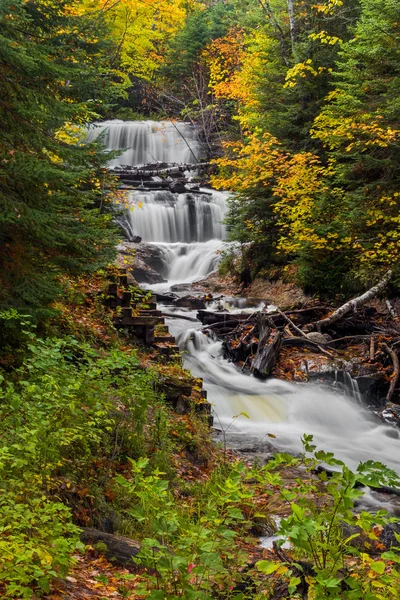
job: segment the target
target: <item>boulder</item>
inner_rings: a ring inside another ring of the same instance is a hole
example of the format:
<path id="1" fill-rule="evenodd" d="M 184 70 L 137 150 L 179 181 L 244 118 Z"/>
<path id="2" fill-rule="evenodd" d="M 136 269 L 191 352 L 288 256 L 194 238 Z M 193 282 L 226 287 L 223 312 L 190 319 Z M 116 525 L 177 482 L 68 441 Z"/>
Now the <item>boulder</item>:
<path id="1" fill-rule="evenodd" d="M 155 246 L 141 242 L 139 243 L 125 242 L 124 244 L 120 244 L 117 248 L 120 254 L 118 262 L 122 266 L 127 269 L 137 282 L 151 284 L 163 283 L 167 280 L 161 275 L 165 266 L 161 250 Z"/>
<path id="2" fill-rule="evenodd" d="M 188 295 L 189 296 L 184 296 L 178 299 L 174 302 L 175 306 L 179 307 L 183 307 L 195 310 L 205 309 L 207 307 L 206 306 L 203 300 L 199 298 L 194 296 Z"/>

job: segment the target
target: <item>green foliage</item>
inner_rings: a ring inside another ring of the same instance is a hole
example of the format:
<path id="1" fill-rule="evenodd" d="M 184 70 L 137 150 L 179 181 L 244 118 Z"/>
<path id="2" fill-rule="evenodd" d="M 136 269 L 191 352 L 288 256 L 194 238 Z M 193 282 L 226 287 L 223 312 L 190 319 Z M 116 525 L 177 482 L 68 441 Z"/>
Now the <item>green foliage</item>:
<path id="1" fill-rule="evenodd" d="M 365 494 L 361 486 L 370 485 L 376 487 L 384 485 L 395 487 L 399 485 L 399 476 L 382 464 L 371 461 L 360 464 L 354 473 L 343 462 L 335 459 L 333 453 L 317 451 L 310 435 L 305 435 L 303 439 L 304 450 L 313 456 L 303 460 L 308 476 L 296 480 L 296 490 L 283 490 L 282 495 L 290 504 L 290 516 L 282 520 L 277 533 L 283 538 L 278 545 L 289 539 L 293 549 L 293 562 L 287 563 L 283 573 L 289 578 L 288 593 L 293 594 L 298 586 L 306 584 L 308 590 L 307 597 L 322 600 L 341 598 L 351 600 L 359 599 L 378 600 L 382 598 L 396 598 L 400 581 L 400 573 L 392 562 L 399 563 L 400 559 L 392 552 L 383 554 L 377 561 L 367 552 L 375 542 L 379 542 L 376 531 L 390 522 L 398 522 L 397 518 L 389 518 L 386 511 L 378 511 L 373 515 L 365 511 L 357 513 L 354 503 Z M 262 573 L 271 574 L 281 567 L 281 563 L 261 561 L 257 565 Z M 320 470 L 318 476 L 312 475 L 320 465 L 327 465 L 335 470 L 328 476 L 326 470 Z M 384 588 L 385 597 L 380 591 Z"/>
<path id="2" fill-rule="evenodd" d="M 361 288 L 372 285 L 388 267 L 395 270 L 394 283 L 398 285 L 399 228 L 398 213 L 399 204 L 398 153 L 399 125 L 399 35 L 398 3 L 393 0 L 350 0 L 346 1 L 296 4 L 277 0 L 262 4 L 268 21 L 254 29 L 254 20 L 246 33 L 241 61 L 230 75 L 222 63 L 218 69 L 227 77 L 223 94 L 238 101 L 236 120 L 243 128 L 234 141 L 225 144 L 225 156 L 217 161 L 221 170 L 214 184 L 231 189 L 237 194 L 230 207 L 228 222 L 232 239 L 249 244 L 244 259 L 253 275 L 265 269 L 268 262 L 295 263 L 297 270 L 297 280 L 309 291 L 332 297 L 338 294 L 350 295 Z M 275 148 L 280 152 L 273 160 Z"/>
<path id="3" fill-rule="evenodd" d="M 181 84 L 180 79 L 191 75 L 198 67 L 201 53 L 210 41 L 224 35 L 228 30 L 231 24 L 233 4 L 229 3 L 217 3 L 208 7 L 204 10 L 196 10 L 187 17 L 184 27 L 180 30 L 171 42 L 170 54 L 167 58 L 167 62 L 162 71 L 170 79 L 171 85 L 176 85 L 178 89 Z"/>
<path id="4" fill-rule="evenodd" d="M 211 598 L 215 595 L 239 598 L 240 594 L 230 592 L 242 578 L 240 570 L 246 563 L 246 554 L 235 547 L 235 540 L 246 532 L 252 523 L 245 517 L 244 510 L 251 515 L 253 491 L 246 486 L 246 467 L 240 462 L 215 472 L 208 483 L 196 484 L 187 490 L 188 502 L 178 502 L 167 482 L 161 478 L 162 473 L 156 470 L 146 475 L 147 459 L 131 461 L 132 475 L 129 479 L 119 476 L 115 481 L 126 506 L 125 513 L 142 537 L 140 551 L 136 558 L 138 563 L 150 569 L 144 592 L 148 598 Z"/>
<path id="5" fill-rule="evenodd" d="M 64 504 L 47 500 L 40 492 L 36 482 L 21 481 L 6 491 L 1 490 L 0 499 L 0 584 L 6 582 L 5 598 L 14 597 L 29 600 L 32 596 L 32 587 L 38 586 L 42 593 L 49 593 L 51 580 L 55 577 L 64 577 L 73 561 L 71 554 L 74 550 L 83 548 L 79 541 L 79 529 L 71 523 L 71 512 Z"/>
<path id="6" fill-rule="evenodd" d="M 11 308 L 41 316 L 48 314 L 47 308 L 63 287 L 59 283 L 59 275 L 94 270 L 108 263 L 114 256 L 115 233 L 108 216 L 102 209 L 102 191 L 108 178 L 104 170 L 105 158 L 99 145 L 82 143 L 82 127 L 96 116 L 104 104 L 113 100 L 123 87 L 117 83 L 117 72 L 107 66 L 108 55 L 113 45 L 100 15 L 88 17 L 77 12 L 75 0 L 28 0 L 5 0 L 0 7 L 0 76 L 2 89 L 0 147 L 0 238 L 3 251 L 0 258 L 0 308 Z"/>
<path id="7" fill-rule="evenodd" d="M 0 374 L 0 528 L 3 533 L 0 549 L 0 578 L 7 586 L 7 596 L 29 598 L 36 585 L 46 592 L 51 578 L 64 574 L 71 562 L 70 555 L 76 545 L 78 529 L 71 524 L 70 511 L 62 503 L 50 501 L 60 482 L 68 482 L 68 487 L 86 485 L 92 492 L 92 499 L 102 495 L 98 481 L 93 481 L 93 464 L 105 490 L 117 464 L 125 463 L 128 457 L 136 458 L 148 454 L 155 464 L 165 464 L 165 454 L 171 450 L 171 443 L 168 439 L 168 413 L 154 391 L 154 376 L 151 370 L 140 370 L 135 352 L 111 347 L 106 354 L 71 337 L 40 339 L 27 329 L 26 356 L 22 366 L 11 374 Z M 156 425 L 149 436 L 147 431 L 149 420 L 154 417 Z M 79 496 L 71 503 L 79 514 Z M 98 510 L 105 500 L 98 499 Z"/>

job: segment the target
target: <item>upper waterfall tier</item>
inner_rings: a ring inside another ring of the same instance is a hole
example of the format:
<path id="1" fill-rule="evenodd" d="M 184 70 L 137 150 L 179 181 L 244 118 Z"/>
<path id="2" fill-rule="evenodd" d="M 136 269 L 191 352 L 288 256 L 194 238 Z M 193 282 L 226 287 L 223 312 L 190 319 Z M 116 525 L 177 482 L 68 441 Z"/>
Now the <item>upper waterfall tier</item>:
<path id="1" fill-rule="evenodd" d="M 186 123 L 159 122 L 153 121 L 130 121 L 110 120 L 99 123 L 95 123 L 91 126 L 87 138 L 89 142 L 95 140 L 100 134 L 104 133 L 104 142 L 107 150 L 125 150 L 119 157 L 109 162 L 110 167 L 125 165 L 133 166 L 160 161 L 188 164 L 200 163 L 201 148 L 195 128 Z"/>

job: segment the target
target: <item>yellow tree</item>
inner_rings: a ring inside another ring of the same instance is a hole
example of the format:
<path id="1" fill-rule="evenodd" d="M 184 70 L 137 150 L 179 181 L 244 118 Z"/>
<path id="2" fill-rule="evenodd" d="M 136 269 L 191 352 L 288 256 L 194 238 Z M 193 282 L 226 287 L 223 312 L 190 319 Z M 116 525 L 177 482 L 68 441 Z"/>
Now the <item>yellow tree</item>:
<path id="1" fill-rule="evenodd" d="M 84 10 L 91 12 L 99 12 L 104 14 L 109 25 L 116 44 L 116 52 L 109 58 L 112 66 L 118 65 L 125 72 L 148 80 L 163 63 L 168 43 L 171 39 L 182 26 L 186 16 L 188 4 L 185 0 L 81 0 L 81 4 Z"/>

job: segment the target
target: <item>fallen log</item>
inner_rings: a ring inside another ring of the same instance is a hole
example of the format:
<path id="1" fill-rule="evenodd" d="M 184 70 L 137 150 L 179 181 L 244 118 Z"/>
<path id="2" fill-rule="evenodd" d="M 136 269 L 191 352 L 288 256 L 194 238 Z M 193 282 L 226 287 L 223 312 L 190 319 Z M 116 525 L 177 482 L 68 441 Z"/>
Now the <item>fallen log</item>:
<path id="1" fill-rule="evenodd" d="M 389 390 L 386 397 L 386 402 L 391 402 L 399 379 L 400 373 L 400 368 L 399 359 L 397 353 L 392 349 L 385 343 L 383 343 L 382 348 L 390 357 L 392 361 L 394 370 L 392 378 L 391 378 Z"/>
<path id="2" fill-rule="evenodd" d="M 201 329 L 203 332 L 203 330 L 225 328 L 229 327 L 231 331 L 238 326 L 238 322 L 235 318 L 227 321 L 221 321 L 203 326 Z"/>
<path id="3" fill-rule="evenodd" d="M 80 536 L 83 543 L 94 546 L 97 544 L 102 544 L 107 548 L 104 552 L 105 556 L 110 560 L 115 562 L 120 565 L 127 566 L 135 566 L 136 564 L 133 557 L 137 555 L 140 549 L 140 544 L 136 541 L 126 537 L 109 534 L 93 528 L 84 528 Z"/>
<path id="4" fill-rule="evenodd" d="M 360 296 L 349 301 L 335 311 L 329 316 L 313 323 L 308 324 L 304 328 L 304 332 L 319 331 L 324 327 L 327 327 L 339 320 L 351 311 L 356 311 L 357 308 L 365 304 L 376 296 L 385 289 L 392 275 L 392 271 L 390 270 L 385 275 L 379 283 Z"/>
<path id="5" fill-rule="evenodd" d="M 283 332 L 276 330 L 271 330 L 262 317 L 260 320 L 259 332 L 260 330 L 259 342 L 256 355 L 251 364 L 251 371 L 256 377 L 264 379 L 270 376 L 273 369 L 279 357 L 283 339 Z"/>
<path id="6" fill-rule="evenodd" d="M 170 313 L 166 312 L 162 312 L 162 314 L 161 316 L 168 318 L 173 318 L 185 320 L 193 322 L 197 322 L 197 319 L 193 317 L 189 317 L 185 315 L 179 314 Z"/>
<path id="7" fill-rule="evenodd" d="M 132 176 L 139 177 L 150 177 L 162 175 L 166 175 L 180 173 L 185 173 L 183 172 L 210 166 L 210 162 L 202 162 L 204 163 L 186 164 L 173 164 L 166 167 L 162 164 L 159 168 L 157 165 L 149 165 L 146 169 L 146 164 L 139 168 L 135 167 L 129 168 L 120 168 L 114 170 L 115 176 L 127 178 Z"/>

